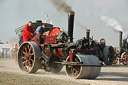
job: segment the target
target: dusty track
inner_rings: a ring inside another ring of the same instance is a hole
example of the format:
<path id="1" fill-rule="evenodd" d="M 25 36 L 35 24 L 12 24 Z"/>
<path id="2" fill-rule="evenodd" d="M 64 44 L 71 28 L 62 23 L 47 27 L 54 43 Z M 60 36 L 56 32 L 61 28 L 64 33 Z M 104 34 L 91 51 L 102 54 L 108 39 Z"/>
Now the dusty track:
<path id="1" fill-rule="evenodd" d="M 65 72 L 65 71 L 64 67 L 61 72 L 57 74 L 53 74 L 48 72 L 46 72 L 43 70 L 39 70 L 34 74 L 27 74 L 27 73 L 20 70 L 18 66 L 18 65 L 15 64 L 13 59 L 6 59 L 0 58 L 0 85 L 128 85 L 128 66 L 118 65 L 108 66 L 104 66 L 102 67 L 100 75 L 94 80 L 80 79 L 73 79 L 67 76 Z"/>

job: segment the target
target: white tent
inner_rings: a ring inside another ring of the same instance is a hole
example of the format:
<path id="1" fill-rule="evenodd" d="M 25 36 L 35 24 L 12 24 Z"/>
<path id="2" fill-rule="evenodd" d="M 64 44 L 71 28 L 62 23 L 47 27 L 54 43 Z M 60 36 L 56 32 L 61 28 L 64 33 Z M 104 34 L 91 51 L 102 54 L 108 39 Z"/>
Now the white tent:
<path id="1" fill-rule="evenodd" d="M 12 54 L 13 46 L 12 46 L 8 44 L 0 44 L 0 56 L 1 58 L 12 57 Z"/>

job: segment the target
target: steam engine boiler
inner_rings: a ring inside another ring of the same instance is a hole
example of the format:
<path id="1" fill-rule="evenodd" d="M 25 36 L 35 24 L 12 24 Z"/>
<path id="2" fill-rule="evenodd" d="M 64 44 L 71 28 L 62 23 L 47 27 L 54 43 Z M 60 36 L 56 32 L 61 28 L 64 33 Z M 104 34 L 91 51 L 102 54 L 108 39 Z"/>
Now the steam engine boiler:
<path id="1" fill-rule="evenodd" d="M 49 72 L 56 73 L 60 72 L 63 66 L 65 65 L 66 73 L 70 76 L 78 79 L 83 78 L 90 79 L 94 79 L 99 75 L 101 67 L 99 60 L 97 57 L 97 55 L 96 51 L 90 50 L 89 48 L 85 50 L 78 47 L 77 43 L 74 43 L 73 40 L 73 31 L 74 17 L 75 13 L 74 12 L 70 12 L 69 14 L 68 12 L 68 35 L 66 32 L 59 30 L 61 29 L 57 27 L 53 27 L 48 33 L 38 34 L 33 37 L 31 41 L 22 43 L 18 51 L 18 64 L 21 70 L 25 71 L 29 73 L 35 73 L 39 68 L 44 69 L 44 70 Z M 89 37 L 89 36 L 90 35 L 86 36 Z M 88 40 L 89 39 L 85 40 L 88 41 Z M 40 42 L 41 41 L 43 42 Z"/>

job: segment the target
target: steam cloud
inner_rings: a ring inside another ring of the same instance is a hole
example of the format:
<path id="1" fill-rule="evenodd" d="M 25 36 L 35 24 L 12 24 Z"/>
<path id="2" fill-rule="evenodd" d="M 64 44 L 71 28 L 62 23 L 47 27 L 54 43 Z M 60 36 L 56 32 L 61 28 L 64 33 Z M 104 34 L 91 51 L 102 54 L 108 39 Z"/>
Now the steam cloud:
<path id="1" fill-rule="evenodd" d="M 69 12 L 73 12 L 72 8 L 71 10 L 71 6 L 69 6 L 65 1 L 67 0 L 49 0 L 58 11 L 62 11 L 68 13 Z"/>
<path id="2" fill-rule="evenodd" d="M 105 22 L 106 24 L 107 25 L 112 27 L 116 30 L 118 31 L 122 31 L 123 33 L 123 37 L 126 38 L 128 37 L 128 31 L 124 31 L 123 27 L 119 24 L 121 23 L 116 22 L 118 21 L 116 20 L 110 16 L 101 16 L 101 20 Z"/>
<path id="3" fill-rule="evenodd" d="M 110 16 L 101 16 L 101 20 L 103 20 L 106 24 L 107 25 L 113 27 L 115 30 L 124 32 L 124 31 L 121 25 L 120 26 L 120 22 L 119 24 L 115 19 Z"/>
<path id="4" fill-rule="evenodd" d="M 128 38 L 128 31 L 125 31 L 124 34 L 124 38 Z"/>

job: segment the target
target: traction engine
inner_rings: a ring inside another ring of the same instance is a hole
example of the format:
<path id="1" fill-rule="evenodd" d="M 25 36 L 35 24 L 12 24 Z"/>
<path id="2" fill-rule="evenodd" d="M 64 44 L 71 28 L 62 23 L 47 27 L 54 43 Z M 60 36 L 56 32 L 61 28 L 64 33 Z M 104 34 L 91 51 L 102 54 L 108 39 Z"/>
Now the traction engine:
<path id="1" fill-rule="evenodd" d="M 115 48 L 115 52 L 114 63 L 113 61 L 114 64 L 118 63 L 122 63 L 124 65 L 128 65 L 128 37 L 124 39 L 122 39 L 123 37 L 122 38 L 123 32 L 121 31 L 119 31 L 119 47 Z"/>
<path id="2" fill-rule="evenodd" d="M 97 52 L 89 49 L 82 49 L 78 47 L 77 43 L 74 43 L 73 40 L 73 32 L 74 14 L 75 14 L 74 12 L 70 12 L 69 14 L 68 12 L 68 35 L 66 32 L 62 31 L 57 27 L 53 27 L 49 32 L 50 33 L 37 34 L 33 37 L 31 41 L 22 43 L 18 51 L 18 62 L 20 69 L 29 73 L 34 73 L 39 69 L 44 69 L 44 70 L 49 72 L 56 73 L 60 72 L 64 65 L 65 65 L 66 73 L 71 77 L 73 77 L 77 79 L 85 78 L 88 79 L 95 79 L 99 74 L 101 69 L 101 65 L 99 60 L 97 57 Z M 89 41 L 88 39 L 85 40 Z M 89 36 L 88 34 L 87 38 Z"/>

